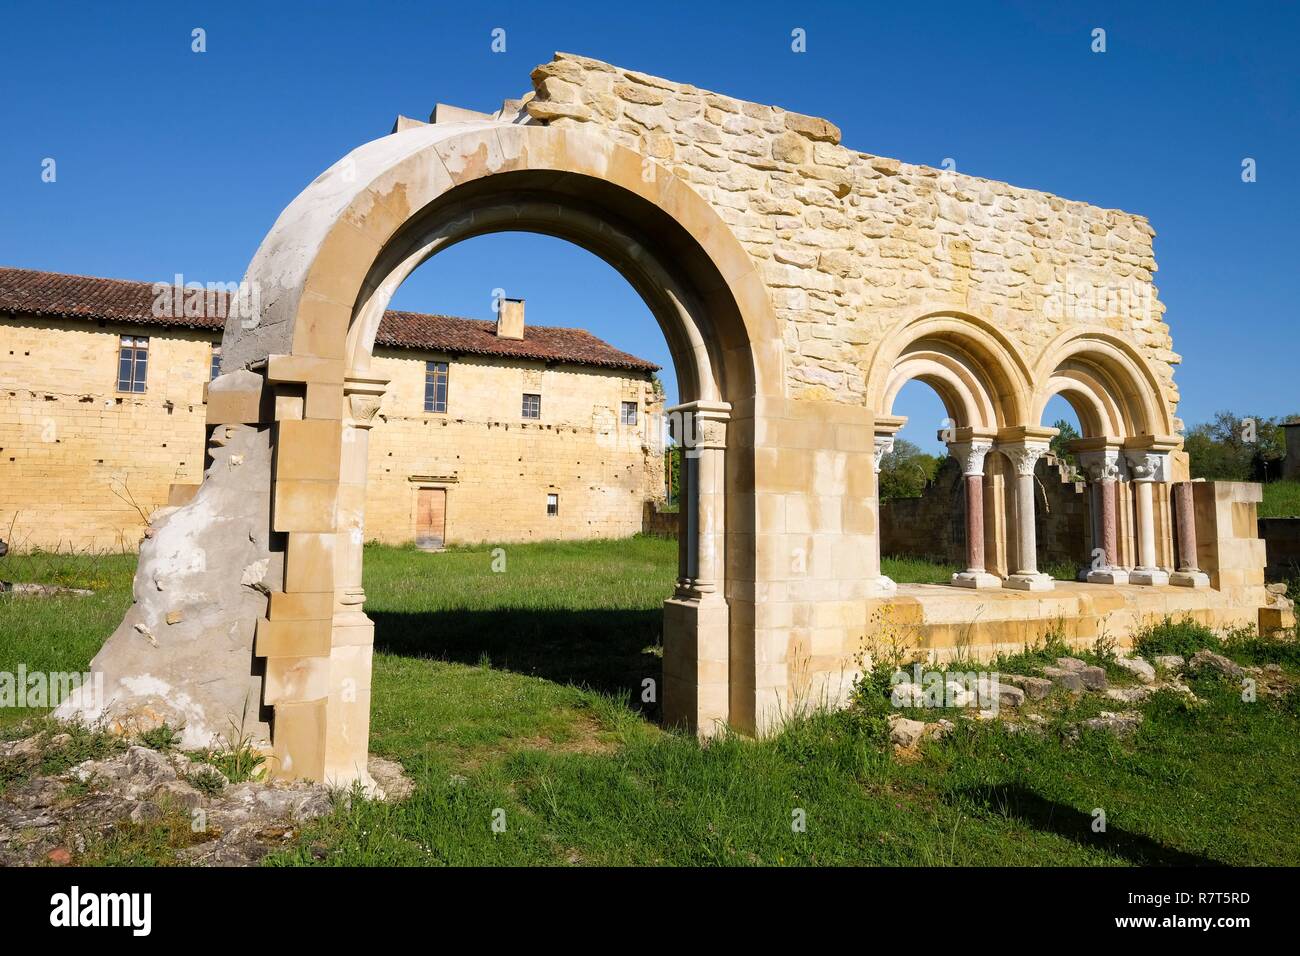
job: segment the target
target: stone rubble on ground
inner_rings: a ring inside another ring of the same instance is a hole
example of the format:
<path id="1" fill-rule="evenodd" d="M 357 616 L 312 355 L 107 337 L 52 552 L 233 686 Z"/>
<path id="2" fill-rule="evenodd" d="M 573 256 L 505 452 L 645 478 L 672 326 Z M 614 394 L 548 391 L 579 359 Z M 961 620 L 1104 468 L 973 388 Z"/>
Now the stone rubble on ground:
<path id="1" fill-rule="evenodd" d="M 1139 657 L 1118 657 L 1115 664 L 1133 674 L 1144 684 L 1154 684 L 1156 680 L 1156 670 L 1151 664 Z"/>
<path id="2" fill-rule="evenodd" d="M 108 757 L 83 761 L 57 776 L 35 776 L 8 789 L 0 799 L 0 866 L 74 862 L 94 838 L 107 838 L 129 824 L 145 824 L 180 812 L 194 829 L 192 844 L 175 850 L 177 861 L 199 865 L 253 865 L 270 852 L 288 845 L 304 823 L 327 814 L 351 795 L 318 783 L 244 782 L 231 785 L 216 768 L 174 751 L 164 753 L 136 744 Z M 43 755 L 68 744 L 70 735 L 39 735 L 0 744 L 0 762 L 29 770 L 39 765 Z M 368 769 L 389 800 L 408 797 L 414 786 L 394 761 L 372 758 Z"/>
<path id="3" fill-rule="evenodd" d="M 1136 705 L 1159 691 L 1171 691 L 1196 704 L 1200 700 L 1185 683 L 1173 675 L 1186 668 L 1194 673 L 1217 672 L 1234 677 L 1255 677 L 1259 693 L 1278 697 L 1290 692 L 1296 685 L 1276 663 L 1258 667 L 1244 667 L 1210 650 L 1201 650 L 1188 663 L 1179 655 L 1158 655 L 1150 661 L 1135 655 L 1119 657 L 1116 664 L 1142 682 L 1135 686 L 1109 687 L 1105 669 L 1073 657 L 1058 657 L 1054 664 L 1039 668 L 1044 676 L 1005 674 L 981 678 L 973 689 L 953 679 L 946 683 L 948 705 L 968 708 L 963 718 L 984 722 L 1001 718 L 1000 708 L 1018 709 L 1028 701 L 1044 700 L 1058 687 L 1078 696 L 1092 691 L 1123 705 Z M 914 747 L 923 740 L 940 739 L 950 733 L 955 725 L 948 719 L 928 723 L 891 713 L 889 720 L 891 742 L 901 751 Z M 1121 736 L 1131 735 L 1143 720 L 1142 713 L 1101 711 L 1099 715 L 1066 727 L 1066 739 L 1077 740 L 1081 729 L 1105 731 Z M 1028 713 L 1003 722 L 1009 733 L 1043 734 L 1049 721 L 1042 714 Z M 924 707 L 926 697 L 920 685 L 909 683 L 895 687 L 894 705 Z"/>
<path id="4" fill-rule="evenodd" d="M 1239 678 L 1245 675 L 1245 669 L 1231 660 L 1208 649 L 1203 649 L 1196 652 L 1190 661 L 1189 668 L 1193 673 L 1200 673 L 1206 671 L 1215 671 L 1225 676 Z"/>

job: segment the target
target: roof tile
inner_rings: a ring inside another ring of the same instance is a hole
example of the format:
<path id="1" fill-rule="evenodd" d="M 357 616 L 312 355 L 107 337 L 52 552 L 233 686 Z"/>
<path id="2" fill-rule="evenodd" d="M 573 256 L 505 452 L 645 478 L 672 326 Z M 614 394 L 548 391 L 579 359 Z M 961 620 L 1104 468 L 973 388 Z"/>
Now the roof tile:
<path id="1" fill-rule="evenodd" d="M 82 276 L 0 267 L 0 313 L 35 315 L 54 318 L 115 321 L 127 323 L 213 330 L 225 328 L 226 293 L 186 291 L 183 310 L 195 315 L 155 315 L 155 283 Z M 495 333 L 494 321 L 392 310 L 385 312 L 376 337 L 376 344 L 395 348 L 502 357 L 653 372 L 660 366 L 617 349 L 583 329 L 526 325 L 523 340 L 501 339 Z M 196 302 L 195 297 L 202 295 L 207 301 Z"/>

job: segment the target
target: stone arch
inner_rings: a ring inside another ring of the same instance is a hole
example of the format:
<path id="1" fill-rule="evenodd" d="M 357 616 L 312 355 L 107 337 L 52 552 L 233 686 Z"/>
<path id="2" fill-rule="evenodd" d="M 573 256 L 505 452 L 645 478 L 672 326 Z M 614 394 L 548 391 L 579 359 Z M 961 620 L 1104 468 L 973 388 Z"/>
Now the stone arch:
<path id="1" fill-rule="evenodd" d="M 894 399 L 907 380 L 919 379 L 934 387 L 957 426 L 981 429 L 995 429 L 1023 423 L 1027 410 L 1030 378 L 1027 366 L 1015 345 L 989 322 L 960 312 L 934 312 L 906 322 L 888 334 L 874 352 L 867 381 L 867 402 L 877 416 L 891 416 Z"/>
<path id="2" fill-rule="evenodd" d="M 196 747 L 253 703 L 253 739 L 266 742 L 277 776 L 366 783 L 373 625 L 365 614 L 361 572 L 368 435 L 387 383 L 373 376 L 369 361 L 379 318 L 397 286 L 418 264 L 447 245 L 489 232 L 524 229 L 564 237 L 607 259 L 641 293 L 665 332 L 686 400 L 675 411 L 687 444 L 678 584 L 664 611 L 664 680 L 660 692 L 665 721 L 709 733 L 728 722 L 753 725 L 754 676 L 729 662 L 753 657 L 753 615 L 730 610 L 752 607 L 757 562 L 753 484 L 756 435 L 768 406 L 780 407 L 784 394 L 781 341 L 765 287 L 750 257 L 712 207 L 681 180 L 642 156 L 594 132 L 486 121 L 416 127 L 361 146 L 315 180 L 285 209 L 259 248 L 244 279 L 261 310 L 231 309 L 223 338 L 223 373 L 208 387 L 209 467 L 195 498 L 162 523 L 137 575 L 137 602 L 96 660 L 123 710 L 153 703 L 135 692 L 138 635 L 158 627 L 167 605 L 145 582 L 196 605 L 223 611 L 179 622 L 169 638 L 196 662 L 221 650 L 222 664 L 195 664 L 203 680 L 168 690 L 167 706 L 183 709 Z"/>
<path id="3" fill-rule="evenodd" d="M 1175 428 L 1167 404 L 1163 401 L 1160 381 L 1148 360 L 1128 342 L 1104 329 L 1087 328 L 1068 330 L 1049 342 L 1036 364 L 1033 378 L 1035 385 L 1030 422 L 1038 425 L 1049 400 L 1058 393 L 1069 401 L 1078 415 L 1086 437 L 1120 439 L 1148 436 L 1170 436 Z"/>

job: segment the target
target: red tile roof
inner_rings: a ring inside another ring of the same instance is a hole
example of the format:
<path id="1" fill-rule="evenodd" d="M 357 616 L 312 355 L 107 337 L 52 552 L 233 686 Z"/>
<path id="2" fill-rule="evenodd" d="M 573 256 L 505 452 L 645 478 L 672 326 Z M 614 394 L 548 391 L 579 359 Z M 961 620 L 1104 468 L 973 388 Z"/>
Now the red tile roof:
<path id="1" fill-rule="evenodd" d="M 220 291 L 209 293 L 185 292 L 185 305 L 200 315 L 154 315 L 155 283 L 82 276 L 0 267 L 0 314 L 18 314 L 67 319 L 97 320 L 220 331 L 225 326 L 226 294 Z M 376 336 L 376 344 L 395 348 L 515 358 L 651 372 L 659 370 L 660 366 L 617 349 L 583 329 L 526 325 L 523 340 L 497 338 L 493 321 L 391 310 L 386 312 Z M 211 298 L 195 308 L 194 298 L 202 294 Z"/>

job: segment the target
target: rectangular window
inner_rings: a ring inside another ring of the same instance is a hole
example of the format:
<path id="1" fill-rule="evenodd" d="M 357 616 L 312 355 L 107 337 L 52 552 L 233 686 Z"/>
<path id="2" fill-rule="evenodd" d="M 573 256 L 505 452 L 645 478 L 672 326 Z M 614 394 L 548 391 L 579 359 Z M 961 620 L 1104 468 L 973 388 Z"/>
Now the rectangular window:
<path id="1" fill-rule="evenodd" d="M 148 354 L 148 338 L 123 335 L 120 340 L 117 391 L 141 393 L 146 389 Z"/>
<path id="2" fill-rule="evenodd" d="M 547 516 L 558 516 L 558 494 L 548 493 L 547 496 Z"/>
<path id="3" fill-rule="evenodd" d="M 220 347 L 214 347 L 211 354 L 210 373 L 210 381 L 216 379 L 221 373 L 221 351 Z"/>
<path id="4" fill-rule="evenodd" d="M 524 393 L 522 399 L 522 417 L 526 419 L 540 419 L 541 397 L 539 394 Z"/>
<path id="5" fill-rule="evenodd" d="M 623 425 L 636 425 L 638 406 L 637 402 L 623 401 L 621 407 L 621 420 Z"/>
<path id="6" fill-rule="evenodd" d="M 448 385 L 448 364 L 444 362 L 431 362 L 426 362 L 426 372 L 424 406 L 425 412 L 440 413 L 446 413 L 447 409 Z"/>

